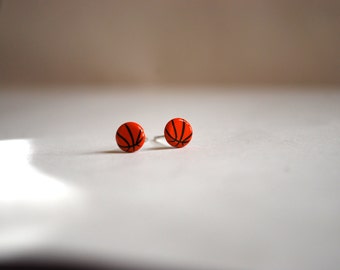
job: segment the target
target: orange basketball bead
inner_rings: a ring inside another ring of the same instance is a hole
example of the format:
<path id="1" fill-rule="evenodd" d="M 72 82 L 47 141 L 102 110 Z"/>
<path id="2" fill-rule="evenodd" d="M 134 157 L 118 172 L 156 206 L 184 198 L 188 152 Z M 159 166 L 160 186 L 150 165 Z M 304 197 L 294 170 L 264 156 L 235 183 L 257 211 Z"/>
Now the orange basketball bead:
<path id="1" fill-rule="evenodd" d="M 129 122 L 122 124 L 118 129 L 116 133 L 116 141 L 120 149 L 126 152 L 127 152 L 131 153 L 139 150 L 143 145 L 145 141 L 145 135 L 144 130 L 138 123 L 132 122 Z"/>
<path id="2" fill-rule="evenodd" d="M 185 146 L 189 143 L 192 138 L 192 134 L 193 134 L 192 128 L 189 122 L 184 119 L 180 118 L 174 118 L 167 123 L 164 130 L 164 134 L 165 138 L 170 145 L 177 148 L 181 148 Z"/>

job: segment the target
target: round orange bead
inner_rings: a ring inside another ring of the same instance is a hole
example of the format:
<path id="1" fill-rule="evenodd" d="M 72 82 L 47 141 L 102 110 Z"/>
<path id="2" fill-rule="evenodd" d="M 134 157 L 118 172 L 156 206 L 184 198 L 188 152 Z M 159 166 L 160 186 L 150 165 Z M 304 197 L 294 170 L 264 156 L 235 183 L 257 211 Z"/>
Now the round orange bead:
<path id="1" fill-rule="evenodd" d="M 181 148 L 185 146 L 189 143 L 192 138 L 192 134 L 193 134 L 192 128 L 189 122 L 184 119 L 180 118 L 174 118 L 167 123 L 164 130 L 164 134 L 165 138 L 170 145 L 177 148 Z"/>
<path id="2" fill-rule="evenodd" d="M 145 141 L 145 135 L 144 130 L 138 123 L 132 122 L 129 122 L 122 124 L 118 129 L 116 133 L 116 141 L 120 149 L 126 152 L 127 152 L 131 153 L 139 150 L 143 145 Z"/>

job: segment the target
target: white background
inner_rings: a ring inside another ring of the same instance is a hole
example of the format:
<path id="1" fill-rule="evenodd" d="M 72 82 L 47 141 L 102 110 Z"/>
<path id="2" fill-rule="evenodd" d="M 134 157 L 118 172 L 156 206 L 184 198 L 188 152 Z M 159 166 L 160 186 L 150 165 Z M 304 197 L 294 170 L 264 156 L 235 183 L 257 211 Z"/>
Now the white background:
<path id="1" fill-rule="evenodd" d="M 284 88 L 278 89 L 216 88 L 135 88 L 131 87 L 99 88 L 72 88 L 28 89 L 3 87 L 0 93 L 0 255 L 2 259 L 29 253 L 69 254 L 68 256 L 88 256 L 109 262 L 120 261 L 133 264 L 219 269 L 337 269 L 340 262 L 340 93 L 331 89 L 302 89 Z M 194 131 L 193 139 L 187 147 L 178 150 L 152 141 L 153 136 L 161 135 L 167 121 L 175 117 L 183 117 L 191 123 Z M 139 152 L 128 154 L 120 152 L 113 137 L 119 125 L 128 121 L 135 121 L 143 126 L 149 140 Z"/>

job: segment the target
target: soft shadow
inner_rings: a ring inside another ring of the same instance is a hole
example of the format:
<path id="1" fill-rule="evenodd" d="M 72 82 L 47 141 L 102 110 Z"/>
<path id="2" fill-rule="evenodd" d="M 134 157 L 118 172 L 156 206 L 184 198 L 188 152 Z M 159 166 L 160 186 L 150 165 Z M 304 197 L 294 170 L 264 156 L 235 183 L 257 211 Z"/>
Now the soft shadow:
<path id="1" fill-rule="evenodd" d="M 149 141 L 153 144 L 155 144 L 158 146 L 151 146 L 146 148 L 142 148 L 140 151 L 140 152 L 147 151 L 162 150 L 166 150 L 175 149 L 175 148 L 168 145 L 166 145 L 162 143 L 162 139 L 164 139 L 164 136 L 162 135 L 160 136 L 156 136 L 151 140 Z M 109 150 L 97 151 L 86 153 L 84 154 L 131 154 L 118 149 L 114 149 L 116 150 Z"/>
<path id="2" fill-rule="evenodd" d="M 98 151 L 86 153 L 87 154 L 129 154 L 129 153 L 119 150 L 105 150 L 103 151 Z"/>
<path id="3" fill-rule="evenodd" d="M 166 150 L 175 149 L 175 148 L 168 146 L 161 146 L 157 147 L 153 147 L 144 149 L 141 151 L 146 151 L 161 150 Z"/>
<path id="4" fill-rule="evenodd" d="M 0 260 L 0 269 L 22 270 L 26 269 L 39 270 L 45 269 L 66 270 L 97 270 L 95 269 L 102 270 L 173 270 L 178 268 L 159 266 L 152 266 L 150 267 L 142 265 L 134 265 L 129 263 L 123 262 L 112 263 L 106 262 L 102 262 L 98 260 L 94 259 L 73 258 L 64 258 L 58 255 L 53 258 L 42 258 L 37 256 Z"/>
<path id="5" fill-rule="evenodd" d="M 116 149 L 118 150 L 109 150 L 97 151 L 84 153 L 84 155 L 99 154 L 132 154 L 127 152 L 126 152 Z M 165 150 L 176 149 L 170 146 L 157 146 L 155 147 L 151 147 L 142 149 L 139 151 L 138 152 L 150 151 L 159 150 Z"/>

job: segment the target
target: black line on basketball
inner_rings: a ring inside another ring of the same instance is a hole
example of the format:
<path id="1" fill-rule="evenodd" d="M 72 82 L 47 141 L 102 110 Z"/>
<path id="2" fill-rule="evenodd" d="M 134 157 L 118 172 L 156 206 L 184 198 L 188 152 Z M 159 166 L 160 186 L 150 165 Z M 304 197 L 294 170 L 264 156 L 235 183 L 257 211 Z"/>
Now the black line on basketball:
<path id="1" fill-rule="evenodd" d="M 131 130 L 127 124 L 125 124 L 125 126 L 128 131 L 131 138 L 132 142 L 133 151 L 135 151 L 135 145 L 133 135 L 131 131 Z"/>
<path id="2" fill-rule="evenodd" d="M 129 146 L 123 146 L 117 143 L 118 145 L 123 151 L 128 152 L 129 152 L 129 151 L 131 147 Z"/>
<path id="3" fill-rule="evenodd" d="M 171 120 L 172 125 L 175 133 L 175 138 L 173 139 L 177 140 L 177 132 L 174 122 L 174 120 Z"/>
<path id="4" fill-rule="evenodd" d="M 136 140 L 136 144 L 138 147 L 140 142 L 139 141 L 141 135 L 141 131 L 140 129 Z"/>
<path id="5" fill-rule="evenodd" d="M 183 144 L 188 143 L 188 142 L 192 136 L 192 133 L 189 135 L 183 140 L 182 141 L 181 143 Z"/>
<path id="6" fill-rule="evenodd" d="M 180 145 L 178 144 L 182 142 L 182 137 L 183 139 L 186 124 L 183 120 L 182 124 L 183 122 L 182 127 L 182 129 L 181 136 L 178 143 L 176 144 L 178 145 Z"/>
<path id="7" fill-rule="evenodd" d="M 121 148 L 127 148 L 128 151 L 130 147 L 131 146 L 123 146 L 119 144 L 117 145 Z"/>
<path id="8" fill-rule="evenodd" d="M 173 140 L 172 142 L 178 141 L 173 137 L 172 137 L 167 129 L 165 129 L 165 131 L 169 137 Z"/>
<path id="9" fill-rule="evenodd" d="M 136 142 L 136 146 L 141 146 L 139 144 L 143 141 L 143 137 L 139 139 L 140 140 Z"/>
<path id="10" fill-rule="evenodd" d="M 120 138 L 124 140 L 129 147 L 131 147 L 131 146 L 127 139 L 117 132 L 117 134 Z"/>

